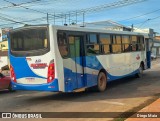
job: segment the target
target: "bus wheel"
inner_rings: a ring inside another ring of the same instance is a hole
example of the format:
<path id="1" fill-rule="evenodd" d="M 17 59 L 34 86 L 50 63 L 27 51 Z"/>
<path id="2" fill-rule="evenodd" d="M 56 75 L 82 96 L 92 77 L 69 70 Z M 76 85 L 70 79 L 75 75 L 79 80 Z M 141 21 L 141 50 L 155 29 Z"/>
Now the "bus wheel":
<path id="1" fill-rule="evenodd" d="M 100 93 L 101 92 L 105 91 L 107 82 L 107 78 L 104 72 L 100 72 L 98 75 L 97 89 Z"/>
<path id="2" fill-rule="evenodd" d="M 141 78 L 143 74 L 143 68 L 142 64 L 141 64 L 138 70 L 139 71 L 136 75 L 137 78 Z"/>

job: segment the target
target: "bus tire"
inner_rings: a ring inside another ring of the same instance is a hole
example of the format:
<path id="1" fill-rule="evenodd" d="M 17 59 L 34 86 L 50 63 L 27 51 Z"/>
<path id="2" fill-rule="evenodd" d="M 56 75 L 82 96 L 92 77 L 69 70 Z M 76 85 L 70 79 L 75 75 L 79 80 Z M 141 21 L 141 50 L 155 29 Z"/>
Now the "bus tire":
<path id="1" fill-rule="evenodd" d="M 101 71 L 98 75 L 97 86 L 97 91 L 101 92 L 105 91 L 107 82 L 107 78 L 105 73 Z"/>
<path id="2" fill-rule="evenodd" d="M 143 65 L 141 64 L 138 70 L 138 73 L 136 75 L 137 78 L 141 78 L 143 74 Z"/>

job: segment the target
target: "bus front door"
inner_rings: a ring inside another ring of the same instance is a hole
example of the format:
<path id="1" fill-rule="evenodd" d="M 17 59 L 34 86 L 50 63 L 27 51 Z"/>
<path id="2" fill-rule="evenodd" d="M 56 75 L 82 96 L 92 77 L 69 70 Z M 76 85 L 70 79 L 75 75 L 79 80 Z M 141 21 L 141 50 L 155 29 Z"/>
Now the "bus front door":
<path id="1" fill-rule="evenodd" d="M 73 60 L 72 63 L 73 61 L 72 66 L 72 75 L 74 76 L 73 89 L 76 89 L 81 88 L 85 86 L 84 77 L 84 73 L 83 56 L 84 52 L 83 47 L 83 36 L 69 36 L 69 40 L 70 52 L 71 59 Z"/>

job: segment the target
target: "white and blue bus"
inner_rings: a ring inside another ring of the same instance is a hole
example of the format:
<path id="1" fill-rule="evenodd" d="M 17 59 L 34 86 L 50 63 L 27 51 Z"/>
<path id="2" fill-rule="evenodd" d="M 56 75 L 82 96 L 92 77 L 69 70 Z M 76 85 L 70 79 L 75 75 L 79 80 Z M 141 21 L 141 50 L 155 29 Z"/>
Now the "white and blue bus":
<path id="1" fill-rule="evenodd" d="M 9 34 L 9 47 L 10 69 L 12 81 L 12 86 L 14 90 L 26 90 L 45 91 L 66 92 L 70 92 L 86 88 L 93 87 L 97 88 L 100 91 L 105 91 L 107 82 L 115 80 L 129 76 L 134 75 L 141 77 L 143 70 L 150 68 L 150 59 L 149 42 L 147 37 L 143 34 L 131 32 L 113 31 L 86 28 L 78 27 L 56 26 L 52 25 L 41 25 L 39 26 L 32 26 L 24 27 L 12 30 Z"/>

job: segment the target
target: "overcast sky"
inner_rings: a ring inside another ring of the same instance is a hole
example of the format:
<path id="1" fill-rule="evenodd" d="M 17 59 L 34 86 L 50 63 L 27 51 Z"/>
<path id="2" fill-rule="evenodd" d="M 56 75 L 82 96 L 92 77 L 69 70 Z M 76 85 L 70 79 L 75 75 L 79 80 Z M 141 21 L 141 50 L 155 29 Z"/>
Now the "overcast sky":
<path id="1" fill-rule="evenodd" d="M 45 13 L 49 13 L 49 22 L 53 25 L 54 21 L 53 15 L 61 14 L 65 14 L 74 11 L 78 11 L 82 9 L 94 8 L 96 6 L 110 5 L 121 0 L 38 0 L 40 1 L 34 0 L 0 0 L 1 5 L 0 8 L 0 27 L 15 27 L 22 26 L 26 23 L 27 24 L 43 24 L 47 23 L 47 14 Z M 90 12 L 85 14 L 85 22 L 92 22 L 99 21 L 112 20 L 124 25 L 129 26 L 133 25 L 138 28 L 152 28 L 156 31 L 160 33 L 160 0 L 138 0 L 143 2 L 139 2 L 129 5 L 117 7 L 108 7 L 104 9 L 94 12 Z M 64 23 L 65 19 L 56 19 L 56 24 L 60 24 Z M 81 15 L 77 17 L 78 22 L 81 23 L 83 19 L 82 14 Z M 76 16 L 72 16 L 70 21 L 71 22 L 75 20 L 76 20 Z M 13 22 L 21 22 L 16 24 Z M 29 20 L 34 20 L 35 18 L 35 21 L 31 21 Z M 22 21 L 23 23 L 24 24 L 20 24 Z M 132 1 L 136 1 L 134 0 L 129 0 Z M 28 22 L 24 22 L 25 21 L 30 21 Z M 10 23 L 14 23 L 14 24 L 10 24 Z M 21 4 L 20 6 L 18 5 Z M 14 6 L 17 5 L 19 6 Z"/>

